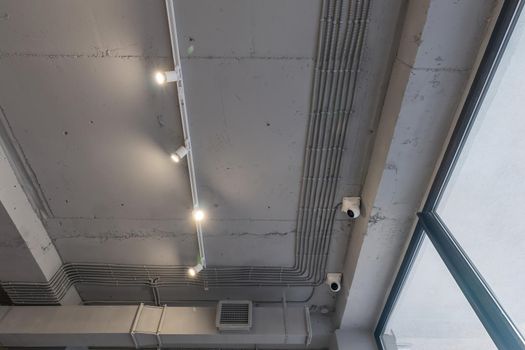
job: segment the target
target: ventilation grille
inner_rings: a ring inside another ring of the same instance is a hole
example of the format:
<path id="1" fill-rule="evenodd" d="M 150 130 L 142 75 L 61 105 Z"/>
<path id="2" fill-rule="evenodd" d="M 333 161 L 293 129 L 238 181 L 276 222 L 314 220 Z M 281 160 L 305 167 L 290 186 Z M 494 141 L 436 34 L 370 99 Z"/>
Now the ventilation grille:
<path id="1" fill-rule="evenodd" d="M 246 331 L 250 330 L 252 323 L 252 305 L 251 301 L 237 301 L 226 300 L 222 301 L 219 301 L 216 318 L 216 325 L 219 330 L 224 331 Z"/>
<path id="2" fill-rule="evenodd" d="M 220 324 L 247 324 L 249 321 L 249 304 L 223 304 L 220 317 Z"/>

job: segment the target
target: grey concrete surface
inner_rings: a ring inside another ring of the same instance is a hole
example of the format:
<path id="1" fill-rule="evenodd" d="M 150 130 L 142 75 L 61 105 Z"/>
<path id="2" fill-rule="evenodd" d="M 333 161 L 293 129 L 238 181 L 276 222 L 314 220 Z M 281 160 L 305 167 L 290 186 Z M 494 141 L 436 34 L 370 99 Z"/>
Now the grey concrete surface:
<path id="1" fill-rule="evenodd" d="M 367 331 L 363 330 L 344 330 L 340 329 L 336 330 L 334 339 L 330 347 L 330 350 L 376 350 L 377 348 L 375 342 L 371 333 Z"/>
<path id="2" fill-rule="evenodd" d="M 6 139 L 2 139 L 0 143 L 0 177 L 1 181 L 0 190 L 0 218 L 2 222 L 0 226 L 2 238 L 0 261 L 1 266 L 0 270 L 1 278 L 12 278 L 19 281 L 28 278 L 33 278 L 35 282 L 45 282 L 51 278 L 55 272 L 63 263 L 45 228 L 38 213 L 24 190 L 25 183 L 20 182 L 18 174 L 7 152 Z M 74 287 L 69 287 L 67 298 L 62 301 L 63 304 L 78 304 L 80 299 Z M 1 128 L 2 137 L 7 134 L 5 128 Z M 1 109 L 2 116 L 5 121 L 5 111 Z"/>
<path id="3" fill-rule="evenodd" d="M 28 280 L 45 282 L 45 278 L 33 257 L 24 240 L 20 235 L 17 229 L 2 204 L 0 207 L 0 231 L 2 234 L 2 240 L 0 246 L 0 273 L 2 279 L 14 281 L 26 281 Z M 12 263 L 16 261 L 18 266 L 14 270 Z"/>
<path id="4" fill-rule="evenodd" d="M 0 5 L 0 73 L 9 84 L 0 84 L 0 103 L 24 157 L 35 176 L 33 185 L 43 193 L 51 213 L 43 222 L 63 261 L 69 262 L 148 264 L 194 264 L 196 257 L 196 239 L 190 217 L 191 203 L 185 166 L 178 167 L 169 160 L 168 153 L 183 143 L 175 91 L 172 85 L 161 88 L 153 84 L 151 75 L 157 69 L 170 69 L 170 43 L 163 1 L 150 2 L 113 0 L 108 2 L 54 1 L 39 3 L 28 1 L 3 1 Z M 321 0 L 290 1 L 176 1 L 176 9 L 183 59 L 183 66 L 200 198 L 209 215 L 204 228 L 208 262 L 215 265 L 234 266 L 252 265 L 273 266 L 292 266 L 294 261 L 295 224 L 318 30 Z M 366 46 L 356 106 L 349 130 L 338 195 L 359 195 L 377 122 L 376 105 L 382 98 L 389 64 L 388 52 L 393 46 L 384 46 L 379 39 L 391 30 L 391 23 L 383 24 L 384 7 L 373 8 L 370 24 L 370 39 Z M 340 271 L 351 226 L 343 215 L 339 215 L 330 249 L 328 265 L 330 271 Z M 80 293 L 87 298 L 128 300 L 144 293 L 124 290 L 120 296 L 85 287 Z M 334 297 L 322 286 L 314 294 L 312 304 L 332 308 Z M 291 300 L 308 297 L 310 288 L 289 290 Z M 260 290 L 245 289 L 246 296 L 261 297 Z M 271 300 L 282 291 L 265 289 Z"/>
<path id="5" fill-rule="evenodd" d="M 315 58 L 317 46 L 319 18 L 321 6 L 321 0 L 289 0 L 285 1 L 273 0 L 264 1 L 250 0 L 224 0 L 220 1 L 208 0 L 199 0 L 195 1 L 175 1 L 175 10 L 182 15 L 177 18 L 178 26 L 180 30 L 180 39 L 183 57 L 190 59 L 195 58 L 217 59 L 226 58 L 238 60 L 256 58 L 272 60 L 278 60 L 311 59 Z M 188 52 L 189 46 L 193 46 L 193 51 Z"/>
<path id="6" fill-rule="evenodd" d="M 400 45 L 383 111 L 380 128 L 363 193 L 367 214 L 358 221 L 350 242 L 345 269 L 345 285 L 347 293 L 341 295 L 336 308 L 341 321 L 341 328 L 373 329 L 381 311 L 387 290 L 393 278 L 405 244 L 411 233 L 416 218 L 416 214 L 431 180 L 432 174 L 446 140 L 447 136 L 479 49 L 491 25 L 496 5 L 494 1 L 469 1 L 459 5 L 454 2 L 429 1 L 409 3 Z M 438 55 L 430 59 L 429 53 L 439 46 L 445 52 L 461 52 L 455 59 L 450 54 L 446 60 Z M 445 35 L 450 27 L 460 26 L 464 29 L 453 36 Z M 444 12 L 448 14 L 447 20 L 443 21 Z M 469 56 L 469 64 L 464 67 Z"/>

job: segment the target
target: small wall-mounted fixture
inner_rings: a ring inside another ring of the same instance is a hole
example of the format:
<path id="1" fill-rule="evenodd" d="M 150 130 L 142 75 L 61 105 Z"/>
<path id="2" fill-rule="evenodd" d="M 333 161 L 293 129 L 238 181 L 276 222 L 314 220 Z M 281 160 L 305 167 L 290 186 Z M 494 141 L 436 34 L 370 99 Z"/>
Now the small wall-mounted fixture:
<path id="1" fill-rule="evenodd" d="M 341 210 L 347 214 L 350 218 L 354 219 L 359 217 L 360 215 L 361 198 L 359 197 L 343 197 L 342 205 L 341 206 Z"/>
<path id="2" fill-rule="evenodd" d="M 184 146 L 180 146 L 177 150 L 170 155 L 170 158 L 176 163 L 180 162 L 180 160 L 184 158 L 187 154 L 188 153 L 188 149 Z"/>
<path id="3" fill-rule="evenodd" d="M 331 292 L 336 293 L 340 291 L 341 289 L 341 284 L 342 274 L 340 273 L 327 273 L 326 284 L 328 285 Z"/>
<path id="4" fill-rule="evenodd" d="M 180 80 L 180 70 L 178 66 L 174 71 L 167 71 L 163 72 L 158 70 L 155 74 L 155 80 L 159 85 L 163 85 L 168 82 L 174 82 Z"/>

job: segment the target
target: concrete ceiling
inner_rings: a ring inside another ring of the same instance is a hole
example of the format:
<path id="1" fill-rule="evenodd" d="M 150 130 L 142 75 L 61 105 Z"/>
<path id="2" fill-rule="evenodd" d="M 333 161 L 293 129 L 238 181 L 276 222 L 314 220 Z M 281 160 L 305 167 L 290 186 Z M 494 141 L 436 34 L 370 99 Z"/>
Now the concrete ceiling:
<path id="1" fill-rule="evenodd" d="M 154 85 L 153 71 L 174 69 L 164 1 L 0 0 L 0 160 L 0 282 L 48 282 L 62 264 L 75 263 L 122 264 L 142 265 L 149 277 L 148 265 L 184 267 L 195 264 L 198 252 L 195 230 L 191 217 L 192 201 L 186 164 L 173 164 L 168 154 L 184 143 L 175 85 Z M 175 6 L 199 200 L 208 214 L 203 227 L 208 265 L 224 268 L 265 267 L 286 268 L 294 265 L 297 222 L 321 11 L 321 0 L 176 0 Z M 434 167 L 481 44 L 493 19 L 495 1 L 413 1 L 405 12 L 405 1 L 371 2 L 363 48 L 335 196 L 338 202 L 343 195 L 363 195 L 363 216 L 353 224 L 338 212 L 328 253 L 327 272 L 344 272 L 344 293 L 340 293 L 336 317 L 342 328 L 368 332 L 374 323 Z M 225 298 L 243 298 L 259 301 L 280 301 L 284 292 L 289 301 L 307 300 L 311 311 L 334 311 L 336 297 L 325 286 L 267 287 L 262 286 L 206 288 L 181 284 L 160 289 L 161 301 L 199 303 Z M 68 303 L 150 302 L 155 288 L 78 284 Z M 400 18 L 405 20 L 399 45 Z"/>
<path id="2" fill-rule="evenodd" d="M 247 265 L 292 266 L 295 258 L 293 253 L 306 133 L 321 1 L 288 1 L 281 7 L 279 1 L 176 1 L 177 24 L 183 59 L 183 65 L 200 203 L 207 208 L 210 220 L 205 226 L 207 259 L 217 265 Z"/>
<path id="3" fill-rule="evenodd" d="M 176 95 L 172 86 L 159 90 L 150 78 L 157 67 L 169 66 L 170 44 L 163 3 L 147 4 L 143 2 L 82 2 L 56 1 L 43 3 L 8 1 L 2 3 L 2 12 L 9 15 L 2 22 L 1 73 L 4 83 L 0 86 L 4 127 L 12 131 L 13 141 L 20 146 L 26 164 L 34 175 L 33 184 L 43 195 L 43 202 L 49 209 L 45 224 L 62 257 L 65 261 L 177 264 L 189 262 L 194 252 L 193 227 L 187 219 L 191 204 L 187 173 L 183 167 L 176 167 L 165 154 L 182 140 Z M 179 243 L 171 234 L 175 232 L 189 236 Z"/>
<path id="4" fill-rule="evenodd" d="M 26 193 L 30 191 L 48 234 L 63 262 L 162 265 L 193 265 L 197 258 L 197 242 L 191 217 L 191 199 L 187 169 L 170 161 L 169 153 L 183 143 L 176 89 L 173 85 L 156 86 L 151 76 L 156 69 L 172 69 L 171 49 L 164 2 L 116 0 L 108 1 L 75 1 L 55 0 L 43 2 L 7 0 L 0 2 L 0 104 L 4 137 L 18 155 L 14 165 L 27 173 Z M 321 7 L 321 0 L 255 1 L 176 1 L 175 3 L 199 198 L 209 217 L 204 226 L 207 263 L 218 266 L 293 266 L 296 224 Z M 391 62 L 397 15 L 391 15 L 387 8 L 399 9 L 397 4 L 373 4 L 359 79 L 355 106 L 349 126 L 336 198 L 360 193 Z M 207 299 L 235 296 L 266 300 L 280 299 L 282 289 L 262 288 L 224 289 L 211 292 L 181 287 L 164 292 L 167 300 L 200 298 Z M 343 215 L 337 214 L 327 270 L 341 271 L 351 226 Z M 83 286 L 78 290 L 85 300 L 131 300 L 151 297 L 149 291 Z M 333 307 L 335 297 L 325 288 L 318 288 L 312 303 Z M 306 299 L 311 288 L 288 288 L 289 298 Z M 0 280 L 11 280 L 11 275 L 1 275 Z M 23 254 L 23 246 L 13 254 Z"/>

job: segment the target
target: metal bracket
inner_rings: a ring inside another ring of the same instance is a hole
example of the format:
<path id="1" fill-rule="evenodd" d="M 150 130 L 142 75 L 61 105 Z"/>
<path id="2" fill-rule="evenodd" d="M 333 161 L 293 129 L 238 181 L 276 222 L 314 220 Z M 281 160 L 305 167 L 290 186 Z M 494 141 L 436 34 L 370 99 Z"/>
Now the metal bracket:
<path id="1" fill-rule="evenodd" d="M 287 344 L 288 342 L 287 320 L 287 304 L 285 291 L 283 291 L 282 304 L 283 312 L 283 316 L 284 334 L 284 344 Z"/>
<path id="2" fill-rule="evenodd" d="M 176 65 L 174 68 L 174 71 L 177 77 L 177 81 L 181 79 L 182 75 L 182 73 L 181 75 L 182 70 L 180 65 Z"/>
<path id="3" fill-rule="evenodd" d="M 140 349 L 140 345 L 137 340 L 135 334 L 139 333 L 140 334 L 152 334 L 156 337 L 157 343 L 157 350 L 162 349 L 162 343 L 161 332 L 167 308 L 166 304 L 162 306 L 162 310 L 155 332 L 147 331 L 137 331 L 137 327 L 142 313 L 144 309 L 144 303 L 141 303 L 138 307 L 137 311 L 133 320 L 132 326 L 130 332 L 130 333 L 135 349 Z M 153 308 L 160 308 L 158 307 L 147 306 Z"/>
<path id="4" fill-rule="evenodd" d="M 144 303 L 140 303 L 140 304 L 137 309 L 137 311 L 134 318 L 130 332 L 131 337 L 135 347 L 135 349 L 139 349 L 139 345 L 135 337 L 135 331 L 143 309 L 144 305 Z"/>
<path id="5" fill-rule="evenodd" d="M 177 66 L 175 66 L 174 70 L 170 71 L 166 71 L 163 73 L 165 78 L 165 82 L 179 82 L 181 79 L 181 68 L 178 64 Z"/>
<path id="6" fill-rule="evenodd" d="M 309 346 L 311 342 L 312 338 L 312 328 L 310 314 L 309 308 L 306 304 L 305 307 L 305 319 L 307 332 L 306 343 L 305 341 L 306 346 Z"/>
<path id="7" fill-rule="evenodd" d="M 162 340 L 160 334 L 161 334 L 161 330 L 163 323 L 167 306 L 168 305 L 164 304 L 163 307 L 161 315 L 159 321 L 156 333 L 157 342 L 158 342 L 157 350 L 163 349 L 162 348 Z"/>

